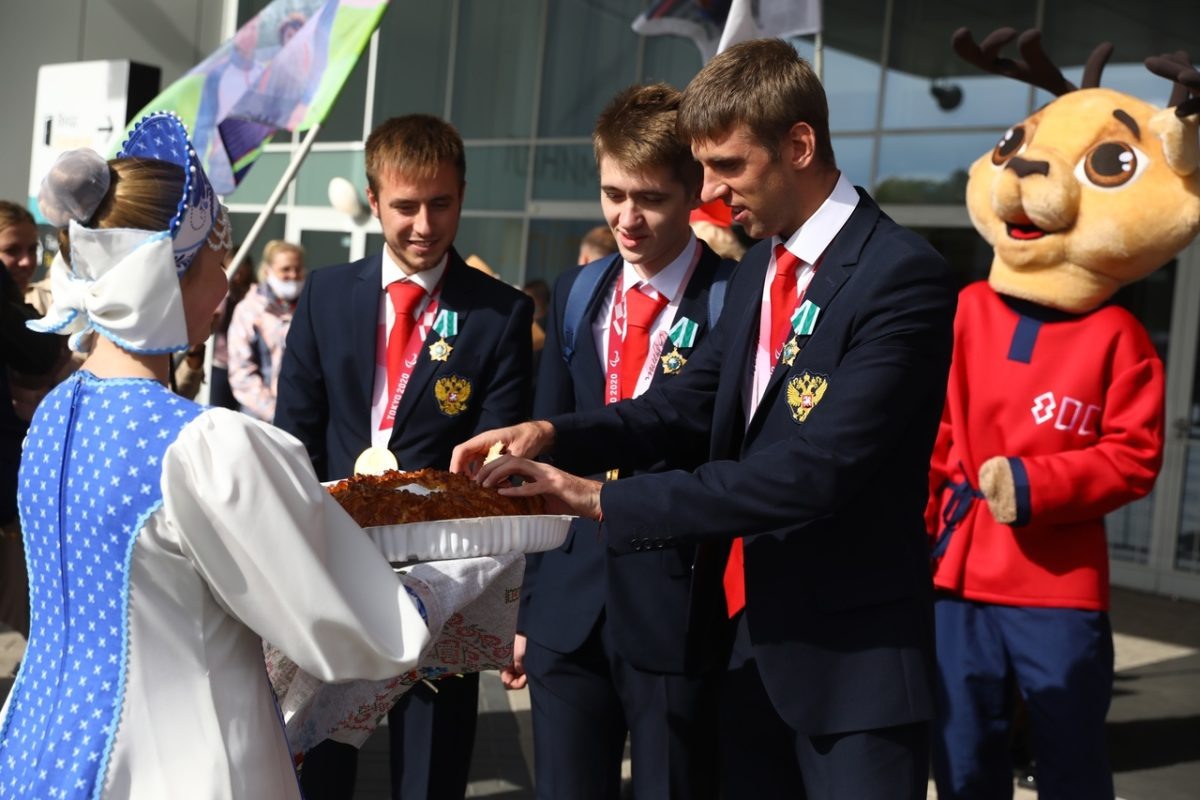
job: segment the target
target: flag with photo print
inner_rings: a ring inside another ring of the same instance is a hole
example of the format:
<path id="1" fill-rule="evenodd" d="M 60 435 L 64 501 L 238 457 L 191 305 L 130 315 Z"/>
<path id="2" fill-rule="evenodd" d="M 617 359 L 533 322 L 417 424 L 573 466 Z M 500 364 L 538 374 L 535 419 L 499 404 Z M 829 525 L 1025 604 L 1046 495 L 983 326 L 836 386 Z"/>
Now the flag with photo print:
<path id="1" fill-rule="evenodd" d="M 194 146 L 216 191 L 223 195 L 233 192 L 275 131 L 304 131 L 323 121 L 387 8 L 388 0 L 273 0 L 200 64 L 165 89 L 132 120 L 152 111 L 169 110 L 178 114 L 189 128 Z"/>
<path id="2" fill-rule="evenodd" d="M 701 52 L 702 59 L 706 62 L 719 52 L 738 42 L 756 38 L 771 37 L 783 38 L 820 32 L 821 25 L 821 0 L 657 0 L 633 21 L 633 30 L 644 35 L 677 35 L 691 38 Z"/>

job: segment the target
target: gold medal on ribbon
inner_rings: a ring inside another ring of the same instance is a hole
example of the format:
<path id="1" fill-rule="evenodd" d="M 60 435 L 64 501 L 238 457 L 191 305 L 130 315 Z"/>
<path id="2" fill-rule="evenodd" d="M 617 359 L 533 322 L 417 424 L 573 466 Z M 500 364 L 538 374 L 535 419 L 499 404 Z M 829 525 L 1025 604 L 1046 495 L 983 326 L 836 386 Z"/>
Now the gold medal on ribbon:
<path id="1" fill-rule="evenodd" d="M 431 361 L 447 362 L 449 356 L 454 348 L 444 338 L 440 338 L 439 340 L 431 344 L 428 349 Z"/>
<path id="2" fill-rule="evenodd" d="M 793 336 L 784 346 L 780 355 L 780 362 L 790 366 L 794 363 L 795 359 L 800 352 L 800 348 L 798 344 L 797 339 Z"/>
<path id="3" fill-rule="evenodd" d="M 371 446 L 364 450 L 357 458 L 354 465 L 354 473 L 364 475 L 381 475 L 390 470 L 395 470 L 399 468 L 398 462 L 394 454 L 388 448 Z"/>
<path id="4" fill-rule="evenodd" d="M 662 356 L 661 359 L 663 373 L 669 375 L 677 374 L 687 364 L 687 359 L 682 355 L 676 346 L 672 351 Z"/>

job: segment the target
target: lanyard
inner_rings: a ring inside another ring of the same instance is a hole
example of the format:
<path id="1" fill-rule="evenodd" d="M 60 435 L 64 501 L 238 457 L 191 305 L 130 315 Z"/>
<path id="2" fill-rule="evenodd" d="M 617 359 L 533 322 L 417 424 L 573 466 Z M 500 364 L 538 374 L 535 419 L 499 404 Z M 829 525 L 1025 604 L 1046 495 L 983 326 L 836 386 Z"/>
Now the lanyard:
<path id="1" fill-rule="evenodd" d="M 621 353 L 626 329 L 625 324 L 626 307 L 623 289 L 623 272 L 618 274 L 615 286 L 608 335 L 609 354 L 606 363 L 606 384 L 605 405 L 613 404 L 621 401 Z"/>
<path id="2" fill-rule="evenodd" d="M 429 329 L 437 315 L 441 284 L 435 288 L 428 306 L 422 314 L 407 343 L 404 352 L 403 367 L 391 397 L 386 407 L 380 423 L 380 431 L 393 428 L 397 411 L 407 385 L 416 366 Z M 397 320 L 393 320 L 393 325 L 397 324 Z"/>

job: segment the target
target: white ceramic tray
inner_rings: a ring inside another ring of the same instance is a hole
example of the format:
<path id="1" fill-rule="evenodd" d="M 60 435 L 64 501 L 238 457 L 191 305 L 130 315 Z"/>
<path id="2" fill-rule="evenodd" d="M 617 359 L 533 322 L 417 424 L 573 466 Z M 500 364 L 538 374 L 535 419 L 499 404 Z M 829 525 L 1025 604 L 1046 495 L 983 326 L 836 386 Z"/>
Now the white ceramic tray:
<path id="1" fill-rule="evenodd" d="M 386 558 L 393 563 L 455 559 L 517 552 L 530 553 L 553 549 L 560 546 L 566 538 L 573 516 L 537 515 L 533 516 L 504 516 L 446 520 L 364 528 Z"/>

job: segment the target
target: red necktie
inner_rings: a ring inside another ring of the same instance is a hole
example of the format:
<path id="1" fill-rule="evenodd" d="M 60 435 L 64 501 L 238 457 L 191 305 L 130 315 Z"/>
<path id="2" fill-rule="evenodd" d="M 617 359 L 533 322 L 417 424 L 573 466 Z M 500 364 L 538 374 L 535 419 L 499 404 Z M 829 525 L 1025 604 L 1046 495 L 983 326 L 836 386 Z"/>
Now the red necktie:
<path id="1" fill-rule="evenodd" d="M 791 317 L 798 303 L 796 270 L 801 261 L 780 243 L 775 248 L 776 271 L 770 287 L 771 335 L 770 364 L 775 366 L 784 344 L 792 334 Z M 723 579 L 728 615 L 732 618 L 745 607 L 745 587 L 743 541 L 741 537 L 733 540 Z"/>
<path id="2" fill-rule="evenodd" d="M 667 298 L 660 293 L 653 299 L 643 291 L 641 286 L 637 286 L 626 293 L 625 300 L 626 307 L 625 330 L 621 352 L 621 397 L 625 400 L 634 396 L 639 376 L 643 370 L 649 349 L 649 329 L 659 314 L 668 304 Z"/>
<path id="3" fill-rule="evenodd" d="M 387 352 L 386 361 L 389 404 L 394 395 L 402 371 L 406 346 L 416 326 L 414 312 L 426 295 L 424 288 L 413 281 L 395 281 L 386 286 L 388 295 L 395 313 L 395 318 L 387 342 Z"/>
<path id="4" fill-rule="evenodd" d="M 797 268 L 801 261 L 780 243 L 775 248 L 776 270 L 770 289 L 771 321 L 771 365 L 774 367 L 785 342 L 789 339 L 792 332 L 791 317 L 797 306 Z"/>

